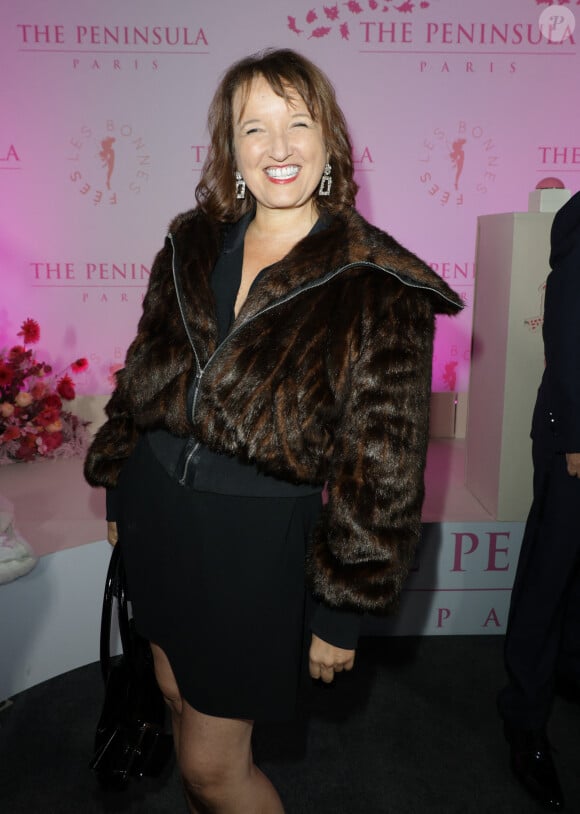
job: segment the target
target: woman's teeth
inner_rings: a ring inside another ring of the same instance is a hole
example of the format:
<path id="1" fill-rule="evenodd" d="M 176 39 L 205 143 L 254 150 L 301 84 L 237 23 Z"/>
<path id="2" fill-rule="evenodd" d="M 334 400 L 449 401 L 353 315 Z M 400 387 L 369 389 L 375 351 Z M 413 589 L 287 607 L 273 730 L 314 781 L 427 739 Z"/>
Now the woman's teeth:
<path id="1" fill-rule="evenodd" d="M 299 170 L 299 167 L 292 165 L 293 166 L 277 167 L 270 167 L 266 169 L 266 174 L 270 177 L 276 179 L 284 179 L 292 177 L 298 174 Z"/>

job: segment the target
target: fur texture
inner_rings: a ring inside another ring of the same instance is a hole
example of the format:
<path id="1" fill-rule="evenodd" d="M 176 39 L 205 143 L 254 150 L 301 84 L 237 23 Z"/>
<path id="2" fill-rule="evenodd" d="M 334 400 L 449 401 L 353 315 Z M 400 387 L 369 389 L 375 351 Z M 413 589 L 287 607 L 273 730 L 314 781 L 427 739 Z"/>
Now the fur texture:
<path id="1" fill-rule="evenodd" d="M 384 613 L 395 604 L 412 561 L 419 534 L 427 440 L 434 317 L 436 313 L 454 314 L 462 305 L 456 294 L 423 262 L 354 212 L 334 220 L 328 229 L 305 238 L 252 289 L 226 341 L 216 350 L 216 318 L 210 278 L 223 239 L 219 228 L 194 211 L 176 218 L 170 230 L 183 285 L 187 316 L 195 350 L 190 345 L 178 310 L 172 274 L 173 248 L 169 239 L 155 260 L 136 339 L 130 347 L 107 410 L 108 420 L 95 438 L 86 460 L 85 475 L 92 485 L 115 486 L 120 469 L 141 432 L 161 426 L 180 436 L 194 436 L 212 449 L 257 463 L 263 471 L 295 482 L 328 483 L 329 500 L 316 527 L 306 566 L 314 594 L 331 606 Z M 197 369 L 196 356 L 203 371 L 192 421 L 186 410 L 187 388 Z"/>

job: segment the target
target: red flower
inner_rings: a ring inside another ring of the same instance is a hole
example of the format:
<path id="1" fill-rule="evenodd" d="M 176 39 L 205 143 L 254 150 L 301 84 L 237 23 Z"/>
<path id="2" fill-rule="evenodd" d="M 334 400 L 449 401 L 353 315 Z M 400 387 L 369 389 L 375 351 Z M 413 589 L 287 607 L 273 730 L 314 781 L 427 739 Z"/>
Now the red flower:
<path id="1" fill-rule="evenodd" d="M 63 399 L 67 400 L 71 400 L 75 398 L 75 391 L 74 384 L 70 376 L 66 375 L 59 380 L 57 387 L 57 392 Z"/>
<path id="2" fill-rule="evenodd" d="M 34 400 L 38 401 L 42 400 L 44 396 L 48 394 L 48 387 L 46 383 L 41 381 L 38 381 L 31 387 L 30 391 Z"/>
<path id="3" fill-rule="evenodd" d="M 62 445 L 63 441 L 63 434 L 59 431 L 60 432 L 48 433 L 42 433 L 41 437 L 42 443 L 46 450 L 47 451 L 52 451 L 56 449 Z"/>
<path id="4" fill-rule="evenodd" d="M 28 318 L 21 324 L 21 329 L 17 334 L 18 336 L 22 336 L 24 344 L 33 344 L 39 341 L 40 337 L 40 328 L 38 323 L 35 319 Z"/>
<path id="5" fill-rule="evenodd" d="M 56 408 L 52 407 L 45 407 L 36 417 L 36 421 L 38 425 L 45 427 L 57 421 L 60 416 L 60 410 Z"/>
<path id="6" fill-rule="evenodd" d="M 65 444 L 65 455 L 77 454 L 78 444 L 84 444 L 87 439 L 84 434 L 86 424 L 70 413 L 62 411 L 64 400 L 70 401 L 76 396 L 73 374 L 84 372 L 90 365 L 85 357 L 79 357 L 56 376 L 52 372 L 52 366 L 36 358 L 35 351 L 26 346 L 39 342 L 41 331 L 36 320 L 28 318 L 22 324 L 18 335 L 21 339 L 21 344 L 15 345 L 7 351 L 0 352 L 0 464 L 12 460 L 31 461 L 38 457 L 55 457 L 57 449 Z M 67 370 L 71 375 L 64 375 Z"/>
<path id="7" fill-rule="evenodd" d="M 71 364 L 71 368 L 74 373 L 78 373 L 83 372 L 88 368 L 89 364 L 88 360 L 84 357 L 78 359 Z"/>
<path id="8" fill-rule="evenodd" d="M 13 379 L 13 371 L 12 367 L 0 361 L 0 387 L 6 387 L 10 385 Z"/>
<path id="9" fill-rule="evenodd" d="M 25 347 L 21 345 L 17 345 L 12 347 L 9 352 L 9 360 L 14 363 L 19 363 L 22 359 L 26 353 Z"/>
<path id="10" fill-rule="evenodd" d="M 6 442 L 12 441 L 20 436 L 20 430 L 15 425 L 9 425 L 6 429 L 0 438 L 1 441 Z"/>
<path id="11" fill-rule="evenodd" d="M 23 461 L 29 461 L 33 460 L 37 453 L 36 437 L 31 434 L 26 434 L 22 440 L 16 452 L 16 456 Z"/>
<path id="12" fill-rule="evenodd" d="M 52 408 L 60 411 L 62 406 L 62 402 L 59 396 L 55 393 L 51 393 L 44 398 L 43 403 L 46 408 Z"/>

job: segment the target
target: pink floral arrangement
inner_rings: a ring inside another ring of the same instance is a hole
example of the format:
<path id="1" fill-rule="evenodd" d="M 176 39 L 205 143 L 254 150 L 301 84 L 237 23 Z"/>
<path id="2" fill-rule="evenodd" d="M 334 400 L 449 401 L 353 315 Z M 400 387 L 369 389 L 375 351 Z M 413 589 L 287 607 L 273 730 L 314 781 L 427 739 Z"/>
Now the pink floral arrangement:
<path id="1" fill-rule="evenodd" d="M 0 465 L 18 461 L 30 461 L 37 458 L 69 457 L 82 454 L 88 445 L 89 435 L 87 428 L 88 424 L 63 407 L 63 402 L 70 401 L 75 398 L 75 384 L 68 370 L 73 374 L 81 373 L 88 368 L 88 359 L 80 358 L 70 364 L 59 374 L 55 376 L 50 365 L 37 359 L 29 345 L 36 344 L 40 338 L 40 329 L 36 320 L 28 318 L 23 322 L 18 335 L 23 343 L 0 351 Z"/>

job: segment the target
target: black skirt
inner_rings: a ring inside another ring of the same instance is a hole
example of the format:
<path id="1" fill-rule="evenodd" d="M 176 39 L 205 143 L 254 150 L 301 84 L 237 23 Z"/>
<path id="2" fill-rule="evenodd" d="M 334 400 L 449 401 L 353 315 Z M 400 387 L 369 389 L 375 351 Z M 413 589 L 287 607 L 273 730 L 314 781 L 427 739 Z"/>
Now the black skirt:
<path id="1" fill-rule="evenodd" d="M 304 650 L 305 579 L 304 566 L 307 541 L 321 508 L 320 494 L 294 498 L 248 497 L 199 492 L 181 486 L 169 476 L 143 439 L 124 467 L 119 482 L 119 532 L 136 626 L 141 635 L 160 646 L 168 657 L 182 695 L 193 708 L 210 715 L 266 721 L 287 720 L 295 714 Z"/>

